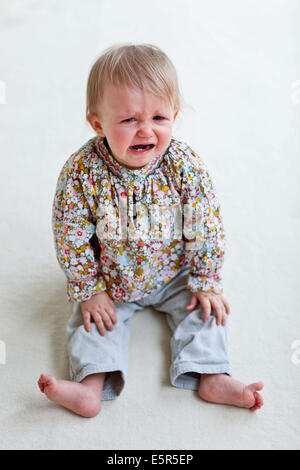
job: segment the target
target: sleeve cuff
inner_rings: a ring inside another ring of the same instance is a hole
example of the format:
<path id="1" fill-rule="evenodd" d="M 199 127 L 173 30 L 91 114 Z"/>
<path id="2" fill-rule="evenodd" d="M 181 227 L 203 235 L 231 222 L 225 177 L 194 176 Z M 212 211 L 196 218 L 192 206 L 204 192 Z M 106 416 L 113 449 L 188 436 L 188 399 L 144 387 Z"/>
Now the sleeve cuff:
<path id="1" fill-rule="evenodd" d="M 201 291 L 206 292 L 210 292 L 218 294 L 223 294 L 222 278 L 216 274 L 211 277 L 202 276 L 196 275 L 189 273 L 188 277 L 187 288 L 189 290 L 192 292 L 196 292 Z"/>
<path id="2" fill-rule="evenodd" d="M 95 280 L 94 278 L 89 280 L 73 281 L 67 281 L 67 296 L 69 302 L 80 302 L 88 300 L 94 295 L 106 290 L 106 283 L 102 277 Z"/>

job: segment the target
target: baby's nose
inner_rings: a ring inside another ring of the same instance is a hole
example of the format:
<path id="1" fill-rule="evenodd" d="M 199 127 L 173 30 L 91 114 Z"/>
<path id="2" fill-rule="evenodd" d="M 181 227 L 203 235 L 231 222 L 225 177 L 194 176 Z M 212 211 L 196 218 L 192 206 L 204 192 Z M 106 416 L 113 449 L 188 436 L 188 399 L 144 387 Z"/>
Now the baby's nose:
<path id="1" fill-rule="evenodd" d="M 152 127 L 148 124 L 144 123 L 146 124 L 141 124 L 138 130 L 138 135 L 141 137 L 149 137 L 153 136 L 153 132 Z"/>

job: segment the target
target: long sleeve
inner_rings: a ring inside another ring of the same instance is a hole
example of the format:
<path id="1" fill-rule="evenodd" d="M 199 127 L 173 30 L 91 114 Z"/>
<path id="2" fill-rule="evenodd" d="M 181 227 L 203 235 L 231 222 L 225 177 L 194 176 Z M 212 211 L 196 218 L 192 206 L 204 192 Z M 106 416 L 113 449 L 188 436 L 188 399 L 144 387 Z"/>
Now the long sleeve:
<path id="1" fill-rule="evenodd" d="M 225 235 L 219 202 L 217 198 L 215 188 L 207 169 L 206 166 L 196 153 L 190 150 L 189 160 L 191 161 L 192 165 L 185 173 L 183 180 L 182 200 L 186 206 L 186 217 L 184 217 L 184 224 L 188 236 L 186 240 L 186 259 L 190 266 L 190 273 L 188 279 L 188 289 L 194 292 L 201 291 L 221 294 L 223 291 L 221 269 L 224 261 L 225 243 Z M 193 231 L 191 226 L 195 228 L 195 233 L 199 238 L 193 240 Z"/>
<path id="2" fill-rule="evenodd" d="M 72 164 L 72 160 L 68 160 L 62 169 L 58 179 L 53 203 L 52 220 L 52 226 L 57 259 L 63 271 L 67 278 L 67 294 L 69 302 L 76 301 L 80 302 L 88 299 L 93 295 L 106 289 L 105 281 L 99 270 L 99 262 L 96 257 L 92 239 L 96 229 L 93 219 L 90 207 L 85 197 L 81 180 L 78 173 Z"/>

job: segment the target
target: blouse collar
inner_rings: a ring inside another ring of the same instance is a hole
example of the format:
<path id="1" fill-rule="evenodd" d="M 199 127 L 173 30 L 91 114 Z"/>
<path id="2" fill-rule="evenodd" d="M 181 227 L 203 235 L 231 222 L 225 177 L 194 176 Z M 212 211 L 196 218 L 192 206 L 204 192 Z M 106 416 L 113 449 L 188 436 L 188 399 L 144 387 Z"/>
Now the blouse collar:
<path id="1" fill-rule="evenodd" d="M 139 169 L 130 169 L 123 166 L 111 155 L 108 144 L 106 138 L 98 136 L 95 141 L 96 147 L 96 151 L 103 159 L 112 172 L 119 177 L 127 179 L 144 178 L 155 171 L 155 170 L 160 164 L 164 157 L 169 151 L 171 145 L 172 139 L 168 147 L 165 152 L 155 157 L 143 167 Z"/>

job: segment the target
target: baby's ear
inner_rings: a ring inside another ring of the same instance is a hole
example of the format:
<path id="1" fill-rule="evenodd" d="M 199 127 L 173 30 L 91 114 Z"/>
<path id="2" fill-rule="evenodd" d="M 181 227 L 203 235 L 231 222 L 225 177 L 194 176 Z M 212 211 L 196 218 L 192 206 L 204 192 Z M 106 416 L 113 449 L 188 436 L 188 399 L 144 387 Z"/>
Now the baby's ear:
<path id="1" fill-rule="evenodd" d="M 87 117 L 88 122 L 97 134 L 102 137 L 106 137 L 105 136 L 101 123 L 97 114 L 88 114 Z"/>

